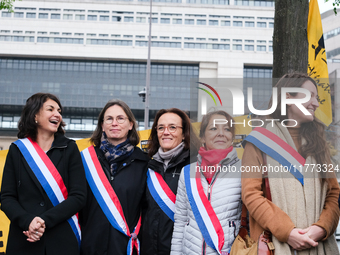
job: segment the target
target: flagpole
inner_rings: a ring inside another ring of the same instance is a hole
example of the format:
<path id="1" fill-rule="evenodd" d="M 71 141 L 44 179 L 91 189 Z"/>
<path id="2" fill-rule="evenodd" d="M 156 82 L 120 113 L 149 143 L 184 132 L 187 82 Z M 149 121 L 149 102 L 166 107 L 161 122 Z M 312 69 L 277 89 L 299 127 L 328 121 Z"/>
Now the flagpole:
<path id="1" fill-rule="evenodd" d="M 147 63 L 146 76 L 145 101 L 144 123 L 145 130 L 149 129 L 149 108 L 150 88 L 150 81 L 151 61 L 150 57 L 151 49 L 151 37 L 152 17 L 152 0 L 148 0 L 150 1 L 150 10 L 149 27 L 149 31 L 148 50 L 148 56 Z"/>

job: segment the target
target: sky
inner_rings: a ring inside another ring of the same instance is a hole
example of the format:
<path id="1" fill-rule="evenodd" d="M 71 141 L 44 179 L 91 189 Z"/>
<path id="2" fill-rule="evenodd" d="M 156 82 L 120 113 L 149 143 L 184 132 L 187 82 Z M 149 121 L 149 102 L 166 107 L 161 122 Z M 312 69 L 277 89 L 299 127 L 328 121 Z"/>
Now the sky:
<path id="1" fill-rule="evenodd" d="M 329 10 L 330 10 L 334 8 L 332 4 L 334 1 L 335 0 L 330 0 L 326 3 L 325 4 L 325 0 L 318 0 L 318 3 L 320 11 L 321 14 L 326 11 Z"/>

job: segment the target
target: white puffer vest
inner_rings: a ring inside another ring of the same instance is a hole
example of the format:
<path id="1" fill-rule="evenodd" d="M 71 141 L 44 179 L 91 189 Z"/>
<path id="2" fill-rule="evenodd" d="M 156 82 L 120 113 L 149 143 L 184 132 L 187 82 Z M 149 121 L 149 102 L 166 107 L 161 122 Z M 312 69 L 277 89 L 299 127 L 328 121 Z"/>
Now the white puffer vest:
<path id="1" fill-rule="evenodd" d="M 225 240 L 222 251 L 226 251 L 230 249 L 233 242 L 239 231 L 242 205 L 241 198 L 241 184 L 240 171 L 241 161 L 237 159 L 237 154 L 234 148 L 222 162 L 221 160 L 221 166 L 225 166 L 232 162 L 234 168 L 239 173 L 233 173 L 226 171 L 221 171 L 215 174 L 210 186 L 210 202 L 223 228 Z M 205 242 L 196 221 L 187 196 L 184 178 L 184 171 L 182 170 L 178 186 L 176 201 L 175 221 L 171 247 L 171 255 L 188 254 L 196 255 L 201 254 L 209 255 L 212 254 L 219 254 L 215 250 L 208 246 Z M 201 172 L 201 183 L 206 194 L 208 194 L 209 184 Z M 195 171 L 197 162 L 190 164 L 191 177 Z"/>

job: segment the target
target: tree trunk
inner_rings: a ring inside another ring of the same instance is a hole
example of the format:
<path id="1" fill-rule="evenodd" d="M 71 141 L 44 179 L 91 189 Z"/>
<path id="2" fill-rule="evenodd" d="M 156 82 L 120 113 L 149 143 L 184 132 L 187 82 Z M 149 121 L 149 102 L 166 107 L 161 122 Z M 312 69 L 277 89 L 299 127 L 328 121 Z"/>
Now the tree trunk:
<path id="1" fill-rule="evenodd" d="M 275 7 L 274 29 L 273 42 L 273 78 L 279 78 L 290 71 L 307 72 L 308 56 L 307 26 L 309 6 L 309 0 L 275 0 Z"/>

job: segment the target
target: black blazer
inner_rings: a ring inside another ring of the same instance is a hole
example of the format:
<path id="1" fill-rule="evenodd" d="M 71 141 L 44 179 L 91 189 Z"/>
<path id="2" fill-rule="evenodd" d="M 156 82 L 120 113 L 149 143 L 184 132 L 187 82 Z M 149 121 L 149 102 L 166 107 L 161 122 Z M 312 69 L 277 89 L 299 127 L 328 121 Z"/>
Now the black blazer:
<path id="1" fill-rule="evenodd" d="M 96 154 L 103 169 L 120 202 L 128 225 L 131 233 L 133 232 L 141 213 L 141 204 L 146 186 L 146 178 L 147 164 L 149 159 L 146 154 L 141 151 L 138 147 L 135 147 L 133 152 L 130 156 L 119 162 L 117 174 L 111 176 L 109 163 L 105 157 L 104 153 L 97 147 L 95 147 Z M 129 238 L 125 235 L 112 227 L 99 205 L 90 188 L 88 188 L 88 194 L 86 206 L 80 211 L 80 221 L 82 229 L 82 236 L 81 255 L 107 255 L 111 254 L 118 255 L 126 255 Z"/>
<path id="2" fill-rule="evenodd" d="M 86 181 L 82 162 L 79 151 L 75 142 L 59 134 L 55 138 L 51 149 L 46 153 L 56 167 L 62 178 L 68 191 L 68 198 L 58 205 L 54 207 L 31 169 L 15 144 L 11 144 L 7 157 L 4 169 L 1 190 L 1 208 L 11 221 L 6 252 L 7 255 L 15 254 L 56 255 L 72 255 L 79 254 L 79 248 L 77 239 L 67 220 L 81 209 L 85 205 L 86 199 Z M 45 221 L 46 227 L 45 232 L 40 240 L 34 243 L 27 242 L 27 238 L 22 232 L 28 229 L 31 222 L 36 215 L 40 217 Z"/>

